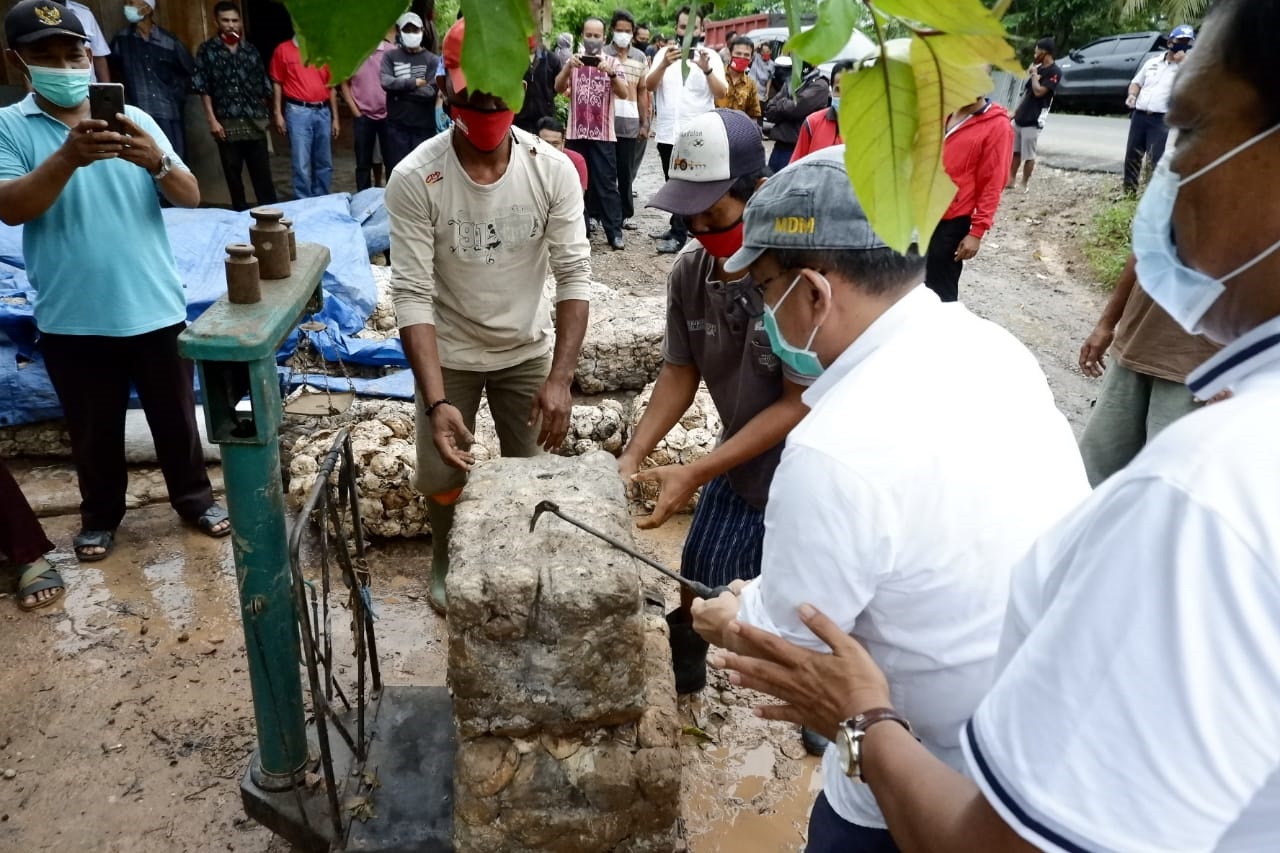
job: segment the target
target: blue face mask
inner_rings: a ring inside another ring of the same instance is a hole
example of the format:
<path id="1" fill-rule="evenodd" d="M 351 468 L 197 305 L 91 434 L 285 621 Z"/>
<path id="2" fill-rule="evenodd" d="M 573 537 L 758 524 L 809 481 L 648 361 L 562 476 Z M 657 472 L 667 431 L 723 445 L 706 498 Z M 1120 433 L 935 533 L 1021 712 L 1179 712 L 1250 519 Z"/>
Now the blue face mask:
<path id="1" fill-rule="evenodd" d="M 1224 283 L 1252 267 L 1280 249 L 1280 241 L 1224 276 L 1216 278 L 1188 266 L 1179 258 L 1172 232 L 1172 215 L 1179 189 L 1280 129 L 1280 124 L 1256 135 L 1187 177 L 1181 178 L 1169 165 L 1170 154 L 1159 163 L 1138 206 L 1132 227 L 1137 280 L 1152 299 L 1189 333 L 1195 334 L 1200 331 L 1202 319 L 1225 290 Z"/>
<path id="2" fill-rule="evenodd" d="M 776 311 L 798 283 L 802 276 L 798 274 L 783 295 L 774 306 L 764 305 L 763 323 L 773 351 L 781 361 L 801 376 L 812 377 L 820 376 L 825 370 L 816 353 L 810 348 L 822 324 L 815 325 L 804 347 L 795 347 L 786 340 L 777 323 Z M 830 294 L 830 284 L 823 276 L 823 281 Z"/>
<path id="3" fill-rule="evenodd" d="M 831 108 L 838 112 L 840 104 L 840 96 L 836 95 L 831 97 Z"/>
<path id="4" fill-rule="evenodd" d="M 144 16 L 140 10 L 133 6 L 123 6 L 123 12 L 124 16 L 129 23 L 137 24 L 143 20 Z"/>
<path id="5" fill-rule="evenodd" d="M 27 65 L 27 72 L 33 88 L 39 95 L 57 106 L 68 109 L 78 106 L 88 98 L 92 69 L 51 68 Z"/>

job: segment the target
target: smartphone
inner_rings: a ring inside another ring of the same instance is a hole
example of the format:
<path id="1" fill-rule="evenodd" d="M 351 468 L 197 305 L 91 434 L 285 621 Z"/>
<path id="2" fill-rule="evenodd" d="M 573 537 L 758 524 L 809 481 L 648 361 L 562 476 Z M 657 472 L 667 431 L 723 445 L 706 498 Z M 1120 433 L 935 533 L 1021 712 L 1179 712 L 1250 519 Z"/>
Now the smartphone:
<path id="1" fill-rule="evenodd" d="M 123 85 L 119 83 L 92 83 L 90 87 L 89 99 L 90 103 L 91 119 L 107 121 L 109 130 L 118 133 L 126 133 L 116 116 L 124 111 L 125 102 Z"/>
<path id="2" fill-rule="evenodd" d="M 585 65 L 593 67 L 598 67 L 600 63 L 600 55 L 582 55 L 579 60 Z"/>
<path id="3" fill-rule="evenodd" d="M 698 47 L 689 47 L 687 54 L 687 61 L 694 61 L 697 56 Z"/>

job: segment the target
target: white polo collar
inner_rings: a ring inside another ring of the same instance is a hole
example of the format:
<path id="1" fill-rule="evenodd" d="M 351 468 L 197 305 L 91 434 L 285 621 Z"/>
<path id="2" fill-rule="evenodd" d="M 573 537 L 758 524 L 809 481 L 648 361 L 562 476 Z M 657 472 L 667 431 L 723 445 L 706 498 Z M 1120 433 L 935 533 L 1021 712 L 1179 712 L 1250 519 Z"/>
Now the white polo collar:
<path id="1" fill-rule="evenodd" d="M 1208 400 L 1257 372 L 1272 368 L 1280 368 L 1280 317 L 1276 317 L 1260 325 L 1224 348 L 1187 376 L 1186 384 L 1197 399 Z"/>
<path id="2" fill-rule="evenodd" d="M 811 409 L 830 390 L 874 352 L 894 337 L 904 325 L 922 315 L 926 315 L 942 305 L 936 294 L 921 283 L 907 293 L 872 323 L 813 383 L 803 394 L 802 399 Z"/>

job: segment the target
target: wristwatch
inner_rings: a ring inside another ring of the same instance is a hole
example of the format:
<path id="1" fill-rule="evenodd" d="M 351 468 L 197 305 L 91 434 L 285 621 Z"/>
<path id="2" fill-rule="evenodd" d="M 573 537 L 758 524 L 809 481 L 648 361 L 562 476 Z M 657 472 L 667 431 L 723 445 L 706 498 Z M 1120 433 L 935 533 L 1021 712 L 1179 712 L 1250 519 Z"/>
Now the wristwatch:
<path id="1" fill-rule="evenodd" d="M 163 153 L 161 159 L 159 169 L 151 174 L 156 181 L 161 180 L 168 176 L 172 170 L 173 166 L 173 161 L 169 154 Z"/>
<path id="2" fill-rule="evenodd" d="M 908 721 L 891 708 L 881 707 L 865 711 L 840 725 L 837 733 L 836 744 L 841 768 L 847 776 L 863 783 L 867 782 L 862 774 L 861 757 L 861 743 L 868 729 L 875 724 L 890 720 L 902 725 L 910 734 L 912 730 Z"/>

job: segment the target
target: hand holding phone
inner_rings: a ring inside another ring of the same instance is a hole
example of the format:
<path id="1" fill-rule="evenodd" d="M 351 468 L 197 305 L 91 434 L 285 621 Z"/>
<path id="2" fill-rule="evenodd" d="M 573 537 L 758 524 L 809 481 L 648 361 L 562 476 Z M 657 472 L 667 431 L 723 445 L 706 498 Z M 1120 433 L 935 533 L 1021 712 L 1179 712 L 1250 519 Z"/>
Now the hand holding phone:
<path id="1" fill-rule="evenodd" d="M 598 55 L 585 55 L 585 54 L 579 57 L 582 64 L 591 67 L 598 67 L 602 58 Z"/>
<path id="2" fill-rule="evenodd" d="M 97 120 L 106 121 L 110 131 L 123 134 L 126 132 L 116 115 L 124 113 L 125 102 L 123 85 L 118 83 L 92 83 L 90 87 L 89 97 L 90 103 L 90 117 Z"/>

